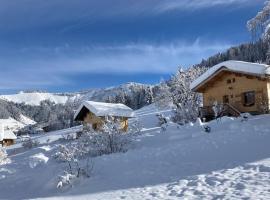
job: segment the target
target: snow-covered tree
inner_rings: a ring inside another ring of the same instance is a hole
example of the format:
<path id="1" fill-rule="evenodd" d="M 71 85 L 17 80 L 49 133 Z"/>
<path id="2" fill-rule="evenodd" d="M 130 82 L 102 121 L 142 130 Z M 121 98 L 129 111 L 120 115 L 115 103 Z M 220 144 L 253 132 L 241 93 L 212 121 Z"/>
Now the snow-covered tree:
<path id="1" fill-rule="evenodd" d="M 270 0 L 267 0 L 263 9 L 259 12 L 258 12 L 256 16 L 247 22 L 247 25 L 248 29 L 252 34 L 254 38 L 261 37 L 267 38 L 269 37 L 270 19 Z"/>
<path id="2" fill-rule="evenodd" d="M 10 160 L 7 155 L 6 150 L 4 148 L 0 147 L 0 165 L 6 164 L 10 162 Z"/>
<path id="3" fill-rule="evenodd" d="M 252 37 L 256 40 L 256 39 L 260 38 L 267 43 L 268 46 L 267 59 L 266 61 L 269 65 L 270 61 L 270 0 L 267 0 L 263 9 L 259 12 L 258 12 L 256 16 L 247 22 L 247 26 L 248 30 L 252 33 Z"/>
<path id="4" fill-rule="evenodd" d="M 175 116 L 173 117 L 174 121 L 178 122 L 179 123 L 186 123 L 190 121 L 194 121 L 197 119 L 198 113 L 198 107 L 200 106 L 202 97 L 201 99 L 201 95 L 190 90 L 190 84 L 199 76 L 205 71 L 205 67 L 192 67 L 184 71 L 181 67 L 178 71 L 172 78 L 170 82 L 171 92 L 172 90 L 172 96 L 173 102 L 176 107 L 175 112 Z"/>
<path id="5" fill-rule="evenodd" d="M 179 68 L 176 74 L 172 76 L 170 80 L 166 82 L 165 81 L 161 82 L 156 94 L 156 98 L 155 100 L 157 105 L 161 108 L 165 107 L 169 105 L 175 108 L 174 110 L 175 114 L 172 119 L 176 122 L 181 123 L 185 123 L 196 120 L 198 115 L 198 108 L 201 103 L 201 98 L 199 94 L 191 91 L 190 86 L 191 83 L 207 69 L 204 67 L 199 67 L 195 66 L 197 67 L 192 67 L 186 70 Z"/>
<path id="6" fill-rule="evenodd" d="M 155 102 L 158 107 L 160 108 L 164 108 L 168 106 L 173 104 L 173 96 L 171 90 L 171 89 L 165 81 L 162 81 L 159 86 L 157 91 L 156 92 Z"/>

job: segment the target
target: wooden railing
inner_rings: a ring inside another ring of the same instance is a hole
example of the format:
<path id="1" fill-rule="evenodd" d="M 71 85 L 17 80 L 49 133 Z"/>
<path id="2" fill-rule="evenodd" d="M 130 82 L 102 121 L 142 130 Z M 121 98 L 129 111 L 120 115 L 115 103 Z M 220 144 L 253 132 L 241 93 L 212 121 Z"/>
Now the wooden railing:
<path id="1" fill-rule="evenodd" d="M 238 117 L 242 114 L 241 113 L 238 109 L 231 105 L 227 103 L 223 103 L 225 104 L 219 104 L 216 106 L 218 109 L 217 113 L 216 114 L 212 106 L 208 106 L 200 107 L 199 110 L 199 116 L 201 119 L 205 119 L 207 121 L 214 120 L 212 119 L 219 118 L 225 116 L 229 116 Z"/>

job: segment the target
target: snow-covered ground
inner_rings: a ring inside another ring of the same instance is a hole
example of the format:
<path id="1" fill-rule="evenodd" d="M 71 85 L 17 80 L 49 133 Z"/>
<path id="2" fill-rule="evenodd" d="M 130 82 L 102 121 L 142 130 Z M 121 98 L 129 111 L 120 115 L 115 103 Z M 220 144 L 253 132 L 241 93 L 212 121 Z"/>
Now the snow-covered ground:
<path id="1" fill-rule="evenodd" d="M 32 125 L 36 123 L 36 122 L 27 117 L 23 115 L 21 115 L 20 118 L 20 120 L 15 120 L 15 119 L 10 117 L 7 119 L 0 119 L 0 126 L 6 129 L 12 130 L 13 131 L 17 131 L 22 128 L 28 125 Z"/>
<path id="2" fill-rule="evenodd" d="M 34 92 L 28 93 L 21 92 L 17 94 L 5 95 L 0 95 L 0 99 L 6 100 L 9 101 L 16 103 L 24 103 L 30 105 L 40 105 L 40 102 L 46 100 L 48 100 L 57 104 L 65 104 L 68 100 L 76 98 L 76 96 L 72 97 L 63 95 L 59 95 L 51 93 Z"/>
<path id="3" fill-rule="evenodd" d="M 205 133 L 199 123 L 179 127 L 174 124 L 170 124 L 165 132 L 160 130 L 155 114 L 160 112 L 152 105 L 136 111 L 139 120 L 144 128 L 141 134 L 137 139 L 131 149 L 126 153 L 112 154 L 94 158 L 94 170 L 91 177 L 83 179 L 75 183 L 73 187 L 68 189 L 56 189 L 57 177 L 63 169 L 63 165 L 56 162 L 52 157 L 52 153 L 58 144 L 58 140 L 45 142 L 30 150 L 14 153 L 14 148 L 9 149 L 11 162 L 10 164 L 0 166 L 0 182 L 1 194 L 0 199 L 35 199 L 39 198 L 52 199 L 130 199 L 249 199 L 265 199 L 270 198 L 270 149 L 269 145 L 270 139 L 270 115 L 252 116 L 246 121 L 226 117 L 219 121 L 210 121 L 211 133 Z M 171 113 L 168 109 L 162 112 L 167 116 Z M 59 135 L 59 132 L 53 132 L 48 135 Z"/>

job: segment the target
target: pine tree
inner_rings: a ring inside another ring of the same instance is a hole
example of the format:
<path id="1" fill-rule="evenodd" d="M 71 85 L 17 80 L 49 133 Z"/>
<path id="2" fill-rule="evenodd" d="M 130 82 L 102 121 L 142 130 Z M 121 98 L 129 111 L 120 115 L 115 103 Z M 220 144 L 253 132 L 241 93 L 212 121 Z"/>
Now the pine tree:
<path id="1" fill-rule="evenodd" d="M 251 33 L 254 40 L 256 40 L 259 38 L 263 39 L 268 45 L 268 51 L 266 55 L 267 56 L 266 61 L 266 63 L 270 64 L 270 0 L 267 0 L 263 9 L 261 10 L 263 11 L 258 12 L 256 16 L 247 22 L 247 27 L 248 29 Z"/>

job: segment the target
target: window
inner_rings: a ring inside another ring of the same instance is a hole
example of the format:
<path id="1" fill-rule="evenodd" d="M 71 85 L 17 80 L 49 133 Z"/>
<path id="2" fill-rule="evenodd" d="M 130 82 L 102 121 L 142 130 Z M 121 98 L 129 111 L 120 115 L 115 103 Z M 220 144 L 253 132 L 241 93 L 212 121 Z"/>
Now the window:
<path id="1" fill-rule="evenodd" d="M 243 105 L 246 106 L 253 106 L 255 103 L 255 91 L 251 91 L 243 93 Z"/>
<path id="2" fill-rule="evenodd" d="M 97 130 L 97 123 L 93 123 L 95 124 L 92 124 L 92 128 L 95 130 Z"/>
<path id="3" fill-rule="evenodd" d="M 235 82 L 235 78 L 233 78 L 232 80 L 233 84 Z"/>
<path id="4" fill-rule="evenodd" d="M 231 79 L 227 79 L 227 84 L 230 84 L 231 83 Z"/>
<path id="5" fill-rule="evenodd" d="M 228 95 L 224 95 L 223 98 L 223 103 L 229 103 L 229 96 Z"/>

